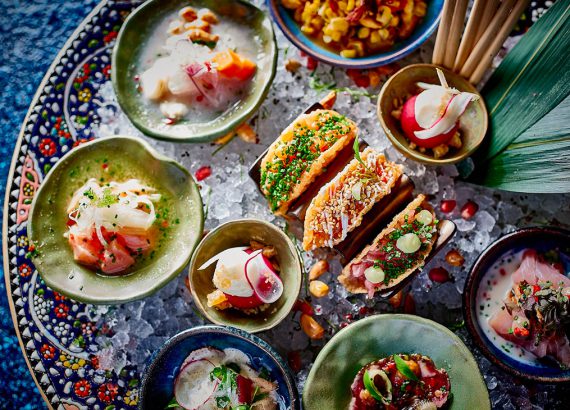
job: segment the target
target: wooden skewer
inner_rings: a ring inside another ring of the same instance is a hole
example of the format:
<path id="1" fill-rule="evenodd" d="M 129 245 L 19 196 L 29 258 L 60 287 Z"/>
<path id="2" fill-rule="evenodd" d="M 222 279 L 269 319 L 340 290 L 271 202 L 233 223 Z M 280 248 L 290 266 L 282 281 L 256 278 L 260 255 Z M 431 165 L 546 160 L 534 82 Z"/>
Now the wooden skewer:
<path id="1" fill-rule="evenodd" d="M 468 0 L 457 0 L 457 2 L 453 13 L 450 30 L 445 50 L 444 65 L 447 68 L 452 69 L 454 64 L 464 26 L 468 2 Z"/>
<path id="2" fill-rule="evenodd" d="M 473 47 L 475 45 L 477 32 L 480 26 L 484 10 L 488 3 L 488 0 L 475 0 L 458 50 L 453 67 L 453 71 L 457 72 L 461 69 Z"/>
<path id="3" fill-rule="evenodd" d="M 495 37 L 489 48 L 469 78 L 469 81 L 474 84 L 478 83 L 500 49 L 502 45 L 512 30 L 513 27 L 516 23 L 521 15 L 527 7 L 529 0 L 518 0 L 499 32 Z"/>
<path id="4" fill-rule="evenodd" d="M 441 19 L 439 25 L 436 41 L 432 58 L 432 63 L 436 65 L 442 65 L 444 61 L 445 53 L 450 26 L 455 7 L 457 0 L 445 0 Z"/>
<path id="5" fill-rule="evenodd" d="M 516 0 L 504 0 L 492 20 L 490 24 L 484 32 L 482 37 L 477 43 L 461 69 L 460 74 L 461 75 L 466 78 L 470 78 L 478 64 L 485 54 L 490 48 L 491 44 L 496 37 L 508 16 Z"/>
<path id="6" fill-rule="evenodd" d="M 484 9 L 481 19 L 480 24 L 476 28 L 476 32 L 475 39 L 473 45 L 477 43 L 482 36 L 485 30 L 489 25 L 493 17 L 497 11 L 501 2 L 500 0 L 488 0 Z"/>

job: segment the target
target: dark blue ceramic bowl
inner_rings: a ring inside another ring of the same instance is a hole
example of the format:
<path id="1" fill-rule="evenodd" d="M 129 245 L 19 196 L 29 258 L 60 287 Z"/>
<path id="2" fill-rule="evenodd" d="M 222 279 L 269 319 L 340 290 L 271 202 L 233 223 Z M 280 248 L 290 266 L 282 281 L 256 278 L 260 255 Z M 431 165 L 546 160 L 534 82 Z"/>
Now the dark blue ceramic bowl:
<path id="1" fill-rule="evenodd" d="M 162 348 L 153 355 L 150 363 L 143 372 L 140 404 L 139 409 L 159 410 L 164 409 L 167 404 L 174 396 L 173 389 L 174 381 L 182 363 L 189 353 L 202 347 L 211 346 L 219 349 L 232 348 L 239 349 L 250 357 L 254 369 L 259 370 L 263 368 L 268 371 L 270 379 L 278 384 L 278 393 L 284 400 L 287 409 L 300 410 L 300 401 L 298 392 L 291 372 L 283 360 L 267 343 L 260 338 L 238 329 L 229 327 L 213 326 L 201 326 L 184 331 L 169 339 Z"/>
<path id="2" fill-rule="evenodd" d="M 301 32 L 300 27 L 294 20 L 290 10 L 288 10 L 281 5 L 281 0 L 266 0 L 272 18 L 284 34 L 294 45 L 307 54 L 321 61 L 332 65 L 346 68 L 361 69 L 376 67 L 388 64 L 398 60 L 411 53 L 427 40 L 437 27 L 441 16 L 444 0 L 427 0 L 427 13 L 409 38 L 394 45 L 390 50 L 365 57 L 351 59 L 343 57 L 337 53 L 324 48 L 312 39 Z"/>
<path id="3" fill-rule="evenodd" d="M 557 248 L 566 252 L 570 251 L 570 231 L 552 227 L 534 227 L 519 230 L 501 237 L 487 248 L 479 257 L 474 264 L 467 279 L 463 294 L 463 309 L 467 327 L 479 349 L 495 364 L 504 370 L 518 377 L 530 380 L 548 383 L 570 382 L 570 370 L 563 370 L 555 362 L 548 360 L 540 361 L 535 365 L 516 360 L 494 345 L 489 339 L 488 335 L 481 329 L 477 317 L 477 310 L 479 306 L 477 295 L 480 283 L 488 269 L 508 251 L 517 251 L 529 248 L 542 252 Z M 564 261 L 566 272 L 570 272 L 570 261 Z"/>

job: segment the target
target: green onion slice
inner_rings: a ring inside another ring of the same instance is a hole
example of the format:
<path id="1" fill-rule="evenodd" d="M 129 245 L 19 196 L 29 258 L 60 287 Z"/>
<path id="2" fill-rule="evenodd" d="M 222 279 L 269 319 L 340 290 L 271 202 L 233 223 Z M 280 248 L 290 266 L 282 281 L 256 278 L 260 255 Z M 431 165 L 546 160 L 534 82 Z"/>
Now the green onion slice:
<path id="1" fill-rule="evenodd" d="M 370 394 L 374 398 L 382 403 L 387 404 L 391 402 L 392 398 L 392 385 L 390 380 L 384 371 L 377 369 L 371 369 L 365 371 L 363 379 L 364 385 L 366 389 Z M 376 377 L 380 377 L 384 383 L 385 392 L 381 393 L 375 383 Z"/>

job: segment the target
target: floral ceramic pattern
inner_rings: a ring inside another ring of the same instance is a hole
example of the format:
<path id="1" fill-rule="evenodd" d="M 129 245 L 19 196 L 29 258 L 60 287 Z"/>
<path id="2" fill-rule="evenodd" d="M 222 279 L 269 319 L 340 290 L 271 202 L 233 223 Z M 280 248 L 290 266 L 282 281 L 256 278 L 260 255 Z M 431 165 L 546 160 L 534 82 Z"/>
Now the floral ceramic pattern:
<path id="1" fill-rule="evenodd" d="M 136 408 L 138 401 L 139 375 L 127 366 L 119 375 L 101 370 L 95 354 L 98 348 L 94 338 L 108 331 L 108 327 L 97 323 L 98 317 L 93 307 L 73 301 L 46 287 L 30 260 L 30 256 L 35 250 L 29 243 L 26 230 L 28 213 L 33 197 L 44 176 L 63 155 L 75 146 L 92 138 L 91 129 L 98 124 L 97 108 L 106 104 L 99 96 L 100 87 L 109 81 L 112 46 L 122 23 L 131 10 L 139 4 L 135 2 L 109 1 L 102 3 L 88 18 L 68 43 L 44 81 L 42 92 L 32 106 L 24 126 L 20 150 L 23 154 L 18 158 L 10 191 L 11 208 L 9 212 L 7 246 L 10 251 L 9 269 L 10 281 L 8 288 L 16 314 L 17 326 L 21 340 L 35 377 L 47 399 L 54 408 L 72 410 L 78 409 L 115 410 Z"/>

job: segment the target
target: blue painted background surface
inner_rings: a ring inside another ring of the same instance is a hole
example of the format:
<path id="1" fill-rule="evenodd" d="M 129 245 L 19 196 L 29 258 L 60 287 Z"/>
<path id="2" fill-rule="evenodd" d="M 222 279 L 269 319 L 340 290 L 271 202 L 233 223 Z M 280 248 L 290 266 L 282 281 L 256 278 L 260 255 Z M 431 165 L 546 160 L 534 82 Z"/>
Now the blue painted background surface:
<path id="1" fill-rule="evenodd" d="M 98 2 L 94 0 L 1 0 L 0 5 L 0 139 L 0 200 L 3 211 L 6 180 L 15 143 L 21 126 L 35 92 L 48 68 L 60 49 L 78 25 Z M 16 337 L 7 301 L 3 276 L 0 285 L 0 409 L 42 409 L 46 407 L 27 368 Z"/>

